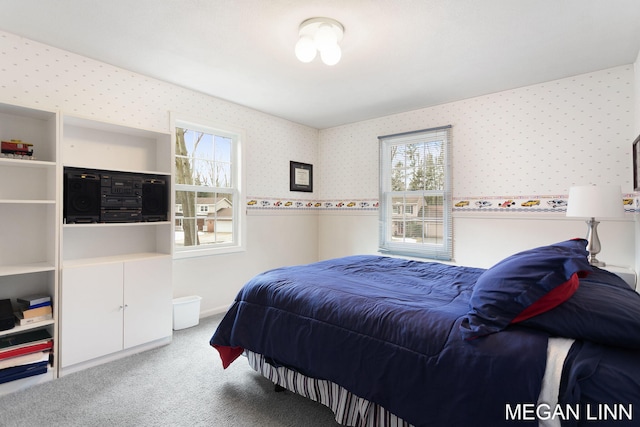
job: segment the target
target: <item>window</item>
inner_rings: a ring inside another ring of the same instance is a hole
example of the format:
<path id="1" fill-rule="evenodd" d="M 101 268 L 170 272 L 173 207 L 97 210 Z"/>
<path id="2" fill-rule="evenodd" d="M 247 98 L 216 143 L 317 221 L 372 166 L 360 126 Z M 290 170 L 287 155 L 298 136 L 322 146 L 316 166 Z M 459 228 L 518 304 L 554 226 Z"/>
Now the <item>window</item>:
<path id="1" fill-rule="evenodd" d="M 448 260 L 452 258 L 451 190 L 450 163 L 450 143 L 451 126 L 430 129 L 380 137 L 380 251 L 393 254 Z"/>
<path id="2" fill-rule="evenodd" d="M 174 246 L 176 256 L 195 256 L 234 251 L 243 249 L 243 239 L 240 149 L 241 133 L 176 120 L 175 131 L 175 219 Z"/>

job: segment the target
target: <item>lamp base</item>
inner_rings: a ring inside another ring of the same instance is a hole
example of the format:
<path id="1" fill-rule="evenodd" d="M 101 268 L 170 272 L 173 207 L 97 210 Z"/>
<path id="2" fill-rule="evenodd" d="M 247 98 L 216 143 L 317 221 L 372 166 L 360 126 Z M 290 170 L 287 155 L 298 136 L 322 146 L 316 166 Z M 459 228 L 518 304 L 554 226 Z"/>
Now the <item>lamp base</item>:
<path id="1" fill-rule="evenodd" d="M 600 221 L 596 221 L 593 217 L 591 219 L 586 221 L 588 228 L 588 232 L 586 238 L 588 242 L 587 247 L 589 263 L 594 266 L 600 267 L 604 267 L 606 265 L 604 262 L 597 260 L 596 255 L 601 251 L 601 246 L 597 231 L 597 227 Z"/>
<path id="2" fill-rule="evenodd" d="M 605 267 L 606 265 L 606 263 L 598 260 L 595 258 L 595 255 L 590 255 L 589 258 L 589 264 L 593 266 L 600 267 Z"/>

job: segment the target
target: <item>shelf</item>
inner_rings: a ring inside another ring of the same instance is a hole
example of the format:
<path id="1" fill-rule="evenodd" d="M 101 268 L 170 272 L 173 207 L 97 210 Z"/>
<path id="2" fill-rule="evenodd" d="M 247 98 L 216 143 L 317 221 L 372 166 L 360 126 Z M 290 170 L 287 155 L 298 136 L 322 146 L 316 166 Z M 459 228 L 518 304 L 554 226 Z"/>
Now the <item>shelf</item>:
<path id="1" fill-rule="evenodd" d="M 127 125 L 98 121 L 93 118 L 77 116 L 65 115 L 64 118 L 64 125 L 69 126 L 88 129 L 116 134 L 129 135 L 146 138 L 155 138 L 159 135 L 168 135 L 168 132 L 161 131 L 127 126 Z"/>
<path id="2" fill-rule="evenodd" d="M 166 257 L 170 257 L 170 254 L 154 252 L 144 252 L 140 253 L 135 253 L 114 255 L 110 256 L 87 258 L 69 260 L 63 261 L 63 268 L 75 267 L 91 265 L 104 264 L 129 261 Z"/>
<path id="3" fill-rule="evenodd" d="M 63 167 L 68 167 L 77 169 L 102 170 L 106 170 L 112 172 L 120 172 L 140 174 L 151 175 L 171 176 L 171 173 L 169 172 L 154 170 L 127 169 L 120 168 L 116 169 L 112 168 L 104 169 L 106 168 L 101 168 L 96 169 L 95 167 L 87 165 L 87 164 L 82 165 L 76 164 L 68 164 L 64 163 Z"/>
<path id="4" fill-rule="evenodd" d="M 53 319 L 22 326 L 16 326 L 13 328 L 8 330 L 0 331 L 0 336 L 4 336 L 23 332 L 34 329 L 42 328 L 54 324 L 54 320 Z"/>
<path id="5" fill-rule="evenodd" d="M 64 224 L 62 227 L 72 229 L 95 228 L 112 228 L 129 227 L 152 226 L 168 225 L 172 223 L 169 221 L 148 221 L 144 222 L 138 222 L 116 223 L 78 223 Z"/>
<path id="6" fill-rule="evenodd" d="M 0 157 L 0 166 L 20 167 L 43 168 L 55 168 L 56 166 L 55 162 L 36 160 L 29 160 Z"/>
<path id="7" fill-rule="evenodd" d="M 54 200 L 39 200 L 19 199 L 0 199 L 0 204 L 54 204 L 57 202 Z"/>
<path id="8" fill-rule="evenodd" d="M 48 371 L 46 373 L 16 380 L 0 384 L 0 396 L 1 396 L 16 392 L 35 385 L 44 383 L 53 379 L 56 378 L 56 368 L 49 367 Z"/>
<path id="9" fill-rule="evenodd" d="M 34 263 L 11 265 L 0 265 L 0 276 L 8 276 L 22 274 L 38 273 L 39 272 L 53 271 L 57 268 L 53 264 L 45 262 L 37 262 L 39 263 Z"/>
<path id="10" fill-rule="evenodd" d="M 0 104 L 0 114 L 6 114 L 8 115 L 22 117 L 45 121 L 55 117 L 55 112 L 46 110 L 36 109 L 30 107 L 18 105 L 10 104 Z"/>

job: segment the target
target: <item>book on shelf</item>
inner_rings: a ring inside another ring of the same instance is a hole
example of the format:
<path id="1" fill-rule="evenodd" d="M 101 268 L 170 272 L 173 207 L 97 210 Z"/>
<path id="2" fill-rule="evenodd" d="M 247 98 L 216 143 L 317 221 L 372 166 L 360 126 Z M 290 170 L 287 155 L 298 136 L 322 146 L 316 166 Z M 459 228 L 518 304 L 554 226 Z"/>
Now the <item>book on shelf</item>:
<path id="1" fill-rule="evenodd" d="M 53 348 L 53 340 L 49 339 L 51 340 L 30 343 L 8 348 L 0 351 L 0 360 L 8 359 L 14 357 L 38 352 L 42 352 L 50 350 Z"/>
<path id="2" fill-rule="evenodd" d="M 16 300 L 18 304 L 26 306 L 28 308 L 35 308 L 38 306 L 48 305 L 45 303 L 51 303 L 51 296 L 44 294 L 34 294 L 18 298 Z"/>
<path id="3" fill-rule="evenodd" d="M 27 345 L 31 343 L 51 340 L 53 338 L 47 329 L 35 329 L 28 331 L 22 332 L 18 334 L 9 335 L 0 337 L 0 351 L 2 351 L 23 345 Z"/>
<path id="4" fill-rule="evenodd" d="M 33 324 L 44 321 L 53 319 L 53 315 L 54 314 L 50 313 L 44 315 L 27 318 L 26 319 L 22 317 L 20 313 L 15 313 L 16 318 L 18 327 L 19 326 L 23 326 Z"/>
<path id="5" fill-rule="evenodd" d="M 18 319 L 25 319 L 34 318 L 46 315 L 52 315 L 52 307 L 50 304 L 45 306 L 40 307 L 21 310 L 15 313 Z"/>
<path id="6" fill-rule="evenodd" d="M 48 361 L 42 361 L 44 362 L 31 363 L 31 364 L 13 367 L 0 370 L 0 384 L 20 379 L 42 374 L 46 373 L 48 370 Z"/>
<path id="7" fill-rule="evenodd" d="M 33 305 L 28 306 L 25 304 L 18 303 L 18 306 L 22 309 L 33 309 L 46 306 L 52 306 L 51 301 L 47 301 Z"/>
<path id="8" fill-rule="evenodd" d="M 50 360 L 50 354 L 49 350 L 44 352 L 38 352 L 17 356 L 11 358 L 0 360 L 0 370 L 17 366 L 21 366 L 33 363 L 36 363 Z"/>
<path id="9" fill-rule="evenodd" d="M 32 330 L 19 333 L 20 334 L 8 335 L 0 337 L 0 358 L 5 359 L 9 357 L 18 356 L 25 354 L 34 353 L 39 350 L 34 350 L 31 348 L 24 350 L 25 347 L 43 347 L 42 351 L 47 350 L 52 347 L 51 343 L 53 343 L 51 335 L 46 329 L 32 329 Z"/>

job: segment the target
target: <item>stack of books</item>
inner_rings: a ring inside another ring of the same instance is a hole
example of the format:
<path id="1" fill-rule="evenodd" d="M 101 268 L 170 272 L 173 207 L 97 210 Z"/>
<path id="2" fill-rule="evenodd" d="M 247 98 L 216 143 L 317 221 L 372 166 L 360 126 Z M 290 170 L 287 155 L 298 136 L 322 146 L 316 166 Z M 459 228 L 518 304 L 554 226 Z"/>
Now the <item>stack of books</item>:
<path id="1" fill-rule="evenodd" d="M 11 381 L 36 375 L 42 374 L 47 372 L 53 346 L 53 341 L 50 333 L 45 329 L 37 329 L 18 334 L 0 337 L 0 384 Z"/>
<path id="2" fill-rule="evenodd" d="M 17 324 L 21 326 L 48 320 L 53 318 L 51 298 L 50 295 L 38 294 L 17 298 L 19 310 L 15 313 L 17 320 Z"/>

